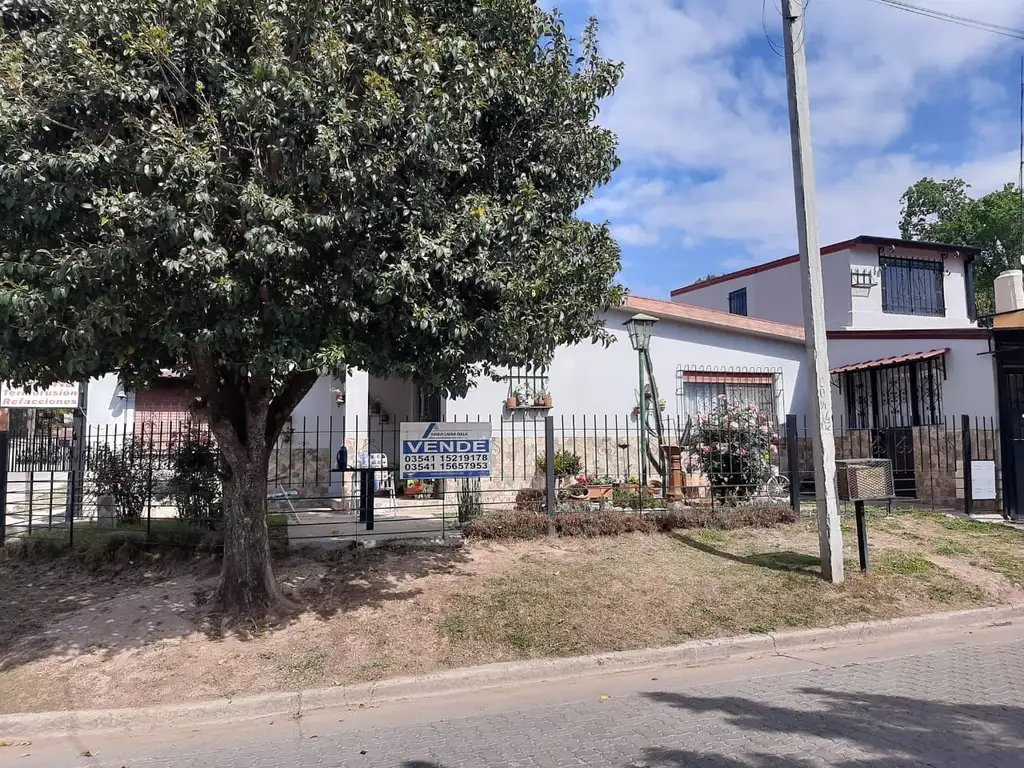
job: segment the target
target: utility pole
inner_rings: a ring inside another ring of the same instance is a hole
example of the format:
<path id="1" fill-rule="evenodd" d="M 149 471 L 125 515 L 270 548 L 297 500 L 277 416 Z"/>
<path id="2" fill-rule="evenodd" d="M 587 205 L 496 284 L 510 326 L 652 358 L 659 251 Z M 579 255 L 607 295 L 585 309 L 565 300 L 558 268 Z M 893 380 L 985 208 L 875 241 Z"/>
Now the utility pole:
<path id="1" fill-rule="evenodd" d="M 804 323 L 811 384 L 811 430 L 822 576 L 836 585 L 844 581 L 842 542 L 836 490 L 835 446 L 833 428 L 820 246 L 818 236 L 813 164 L 811 155 L 810 116 L 805 50 L 804 5 L 796 0 L 783 0 L 783 19 L 796 209 L 800 257 Z"/>

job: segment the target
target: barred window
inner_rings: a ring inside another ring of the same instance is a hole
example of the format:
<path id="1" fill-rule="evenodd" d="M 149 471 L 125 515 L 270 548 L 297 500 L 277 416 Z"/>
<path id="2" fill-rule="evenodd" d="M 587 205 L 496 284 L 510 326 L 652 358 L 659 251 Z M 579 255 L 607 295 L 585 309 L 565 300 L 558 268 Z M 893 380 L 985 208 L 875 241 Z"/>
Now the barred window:
<path id="1" fill-rule="evenodd" d="M 943 262 L 889 257 L 878 257 L 881 274 L 882 303 L 883 313 L 925 316 L 945 316 L 944 289 L 944 267 Z"/>

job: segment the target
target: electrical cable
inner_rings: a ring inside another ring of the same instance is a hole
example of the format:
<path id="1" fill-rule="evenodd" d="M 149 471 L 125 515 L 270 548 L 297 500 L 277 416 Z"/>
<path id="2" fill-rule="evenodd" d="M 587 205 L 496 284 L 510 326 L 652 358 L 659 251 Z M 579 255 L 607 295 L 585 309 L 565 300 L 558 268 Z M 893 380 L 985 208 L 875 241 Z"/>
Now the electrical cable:
<path id="1" fill-rule="evenodd" d="M 1024 41 L 1024 30 L 982 21 L 921 6 L 914 5 L 903 0 L 869 0 L 869 2 L 903 11 L 924 17 L 942 21 L 973 29 Z"/>

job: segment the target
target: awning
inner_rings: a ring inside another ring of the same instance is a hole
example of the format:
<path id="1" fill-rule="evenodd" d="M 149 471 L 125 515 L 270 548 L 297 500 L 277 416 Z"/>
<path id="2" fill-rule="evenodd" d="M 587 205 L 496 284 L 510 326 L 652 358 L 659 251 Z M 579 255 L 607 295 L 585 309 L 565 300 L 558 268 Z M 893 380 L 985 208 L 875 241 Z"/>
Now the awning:
<path id="1" fill-rule="evenodd" d="M 842 366 L 831 369 L 830 373 L 834 375 L 844 373 L 876 369 L 939 358 L 943 357 L 951 350 L 944 348 L 881 359 Z"/>

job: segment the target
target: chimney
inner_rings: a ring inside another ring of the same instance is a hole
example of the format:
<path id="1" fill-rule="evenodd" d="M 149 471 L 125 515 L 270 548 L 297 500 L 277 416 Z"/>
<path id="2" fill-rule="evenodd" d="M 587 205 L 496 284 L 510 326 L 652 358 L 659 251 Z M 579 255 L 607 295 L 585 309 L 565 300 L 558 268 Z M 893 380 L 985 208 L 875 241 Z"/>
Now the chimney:
<path id="1" fill-rule="evenodd" d="M 995 310 L 997 314 L 1002 313 L 1024 310 L 1024 272 L 1018 269 L 1003 272 L 995 280 Z"/>

